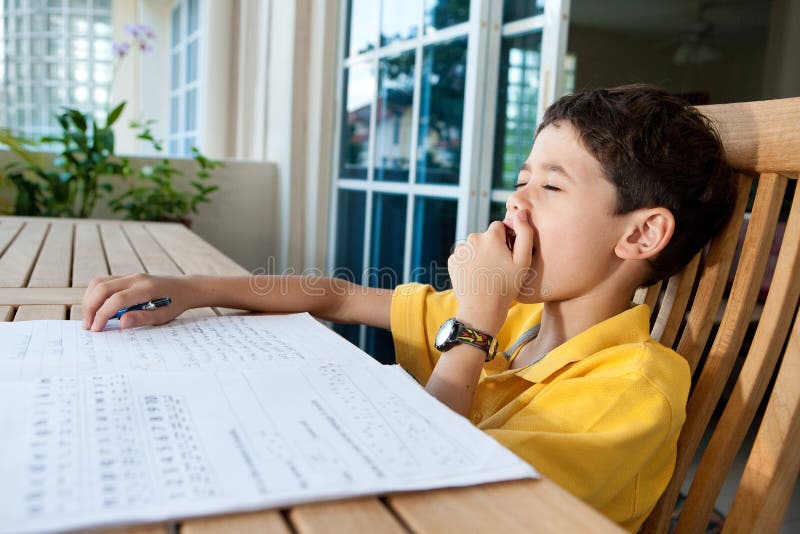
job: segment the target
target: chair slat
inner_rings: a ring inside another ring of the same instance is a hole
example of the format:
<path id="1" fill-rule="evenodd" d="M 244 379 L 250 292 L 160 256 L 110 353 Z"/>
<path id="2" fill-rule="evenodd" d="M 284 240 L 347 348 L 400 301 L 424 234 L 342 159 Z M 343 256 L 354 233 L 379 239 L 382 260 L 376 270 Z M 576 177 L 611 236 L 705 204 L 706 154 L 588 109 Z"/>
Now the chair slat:
<path id="1" fill-rule="evenodd" d="M 718 238 L 712 241 L 704 262 L 704 268 L 687 321 L 676 350 L 687 359 L 693 373 L 697 366 L 701 354 L 705 346 L 719 308 L 728 278 L 752 183 L 752 179 L 744 175 L 738 175 L 739 187 L 735 209 L 729 224 Z"/>
<path id="2" fill-rule="evenodd" d="M 44 240 L 49 226 L 47 222 L 28 222 L 19 232 L 0 258 L 0 287 L 25 287 L 34 266 L 34 263 Z"/>
<path id="3" fill-rule="evenodd" d="M 72 278 L 71 287 L 87 287 L 90 280 L 95 277 L 107 276 L 109 272 L 99 232 L 96 224 L 88 223 L 76 223 L 75 228 L 75 235 Z"/>
<path id="4" fill-rule="evenodd" d="M 109 270 L 111 275 L 125 275 L 143 272 L 144 268 L 136 253 L 124 234 L 120 224 L 108 223 L 102 223 L 99 227 L 103 245 L 105 252 Z"/>
<path id="5" fill-rule="evenodd" d="M 766 251 L 771 243 L 764 235 L 773 233 L 777 222 L 778 207 L 786 185 L 786 178 L 774 174 L 763 176 L 759 182 L 754 207 L 727 307 L 704 368 L 689 398 L 686 421 L 679 437 L 676 463 L 672 479 L 643 526 L 643 532 L 666 532 L 684 479 L 720 394 L 744 335 L 744 328 L 754 305 L 757 292 L 766 264 Z M 749 191 L 740 181 L 736 210 L 732 220 L 719 239 L 712 243 L 706 258 L 706 266 L 695 297 L 696 305 L 690 313 L 678 350 L 688 359 L 691 367 L 695 368 L 716 314 L 726 283 Z"/>
<path id="6" fill-rule="evenodd" d="M 800 372 L 800 315 L 796 320 L 758 433 L 755 440 L 723 531 L 724 533 L 735 532 L 778 532 L 800 472 Z"/>
<path id="7" fill-rule="evenodd" d="M 695 532 L 703 529 L 711 514 L 718 494 L 764 394 L 790 327 L 792 316 L 786 311 L 795 309 L 800 295 L 800 188 L 796 188 L 793 204 L 766 302 L 755 334 L 744 364 L 723 414 L 706 449 L 694 478 L 682 510 L 676 532 Z"/>
<path id="8" fill-rule="evenodd" d="M 658 303 L 658 299 L 660 294 L 662 285 L 662 281 L 660 281 L 648 287 L 645 297 L 644 302 L 650 309 L 654 314 L 656 311 L 656 307 Z"/>
<path id="9" fill-rule="evenodd" d="M 800 168 L 800 129 L 796 120 L 800 115 L 800 97 L 783 99 L 718 105 L 701 106 L 697 108 L 712 120 L 718 130 L 726 152 L 726 158 L 730 165 L 736 169 L 754 171 L 759 173 L 774 172 L 783 172 L 796 173 Z"/>
<path id="10" fill-rule="evenodd" d="M 377 498 L 366 498 L 335 502 L 327 502 L 296 506 L 289 511 L 289 518 L 298 533 L 353 532 L 403 533 L 407 531 L 393 514 Z"/>
<path id="11" fill-rule="evenodd" d="M 698 253 L 681 272 L 671 277 L 667 285 L 652 332 L 652 337 L 667 346 L 672 346 L 681 323 L 685 315 L 687 306 L 700 262 L 701 253 Z"/>
<path id="12" fill-rule="evenodd" d="M 72 254 L 73 226 L 69 224 L 52 224 L 46 238 L 30 279 L 27 286 L 32 287 L 50 288 L 69 287 Z"/>

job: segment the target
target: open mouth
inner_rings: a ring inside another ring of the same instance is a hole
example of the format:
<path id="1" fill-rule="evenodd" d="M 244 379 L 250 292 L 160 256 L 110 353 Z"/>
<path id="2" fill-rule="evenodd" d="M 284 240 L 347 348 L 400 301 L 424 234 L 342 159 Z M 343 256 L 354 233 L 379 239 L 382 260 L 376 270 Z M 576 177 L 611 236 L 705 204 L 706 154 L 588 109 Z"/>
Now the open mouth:
<path id="1" fill-rule="evenodd" d="M 506 243 L 509 250 L 513 252 L 513 250 L 516 238 L 516 232 L 510 227 L 504 221 L 506 233 Z M 531 250 L 531 254 L 534 255 L 536 251 L 535 245 Z"/>
<path id="2" fill-rule="evenodd" d="M 506 243 L 509 249 L 509 250 L 513 251 L 513 249 L 516 237 L 516 234 L 514 230 L 506 226 Z"/>

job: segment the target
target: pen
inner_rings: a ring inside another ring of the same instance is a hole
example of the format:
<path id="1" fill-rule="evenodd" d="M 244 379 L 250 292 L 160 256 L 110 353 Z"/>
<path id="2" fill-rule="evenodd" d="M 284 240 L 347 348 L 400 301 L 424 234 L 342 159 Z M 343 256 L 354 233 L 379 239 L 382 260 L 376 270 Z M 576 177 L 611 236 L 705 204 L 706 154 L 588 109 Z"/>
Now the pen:
<path id="1" fill-rule="evenodd" d="M 161 298 L 155 299 L 125 308 L 120 309 L 115 315 L 110 318 L 114 319 L 119 319 L 125 313 L 130 311 L 143 310 L 153 311 L 157 308 L 169 305 L 172 300 L 168 297 Z"/>

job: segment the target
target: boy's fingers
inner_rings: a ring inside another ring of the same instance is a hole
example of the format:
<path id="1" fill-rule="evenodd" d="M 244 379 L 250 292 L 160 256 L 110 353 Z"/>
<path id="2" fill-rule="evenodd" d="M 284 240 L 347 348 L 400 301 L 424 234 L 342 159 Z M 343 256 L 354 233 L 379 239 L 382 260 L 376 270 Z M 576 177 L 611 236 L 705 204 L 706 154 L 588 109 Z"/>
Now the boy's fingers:
<path id="1" fill-rule="evenodd" d="M 108 320 L 112 318 L 120 309 L 140 303 L 148 298 L 142 291 L 128 288 L 115 292 L 110 296 L 104 300 L 95 313 L 91 328 L 92 331 L 102 331 Z"/>
<path id="2" fill-rule="evenodd" d="M 151 311 L 147 310 L 143 310 L 127 312 L 120 318 L 120 325 L 121 329 L 125 329 L 147 325 L 153 325 L 160 324 L 165 321 L 162 313 L 166 310 L 160 309 Z"/>
<path id="3" fill-rule="evenodd" d="M 87 288 L 82 303 L 83 328 L 89 329 L 93 321 L 98 310 L 109 297 L 128 286 L 128 283 L 123 277 L 117 276 L 108 277 L 93 279 Z"/>
<path id="4" fill-rule="evenodd" d="M 533 245 L 533 239 L 534 235 L 533 230 L 528 220 L 527 213 L 523 210 L 519 210 L 516 214 L 514 220 L 514 231 L 516 235 L 512 254 L 514 263 L 520 266 L 526 267 L 530 266 Z"/>

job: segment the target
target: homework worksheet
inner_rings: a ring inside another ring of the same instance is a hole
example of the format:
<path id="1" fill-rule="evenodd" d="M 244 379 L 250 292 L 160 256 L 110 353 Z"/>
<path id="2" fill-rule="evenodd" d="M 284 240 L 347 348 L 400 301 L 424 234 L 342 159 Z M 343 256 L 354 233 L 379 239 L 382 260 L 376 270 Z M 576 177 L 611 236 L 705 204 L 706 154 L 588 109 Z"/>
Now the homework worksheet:
<path id="1" fill-rule="evenodd" d="M 217 371 L 265 368 L 280 363 L 336 362 L 345 364 L 380 365 L 339 336 L 334 334 L 308 314 L 289 315 L 214 317 L 194 319 L 179 319 L 161 326 L 120 330 L 118 320 L 111 321 L 104 332 L 85 331 L 79 321 L 35 321 L 16 323 L 0 321 L 0 381 L 52 376 L 75 376 L 110 373 L 202 370 Z"/>
<path id="2" fill-rule="evenodd" d="M 0 532 L 31 532 L 99 527 L 291 505 L 316 500 L 477 483 L 536 476 L 530 466 L 429 395 L 398 366 L 382 366 L 307 315 L 259 317 L 225 317 L 189 320 L 163 327 L 130 330 L 130 341 L 116 344 L 122 332 L 88 333 L 95 359 L 86 361 L 81 332 L 66 321 L 31 322 L 25 328 L 0 330 L 3 382 L 0 386 L 0 503 Z M 159 346 L 144 350 L 151 342 Z"/>

